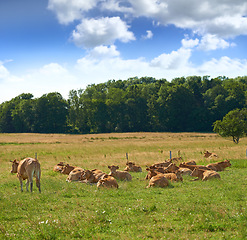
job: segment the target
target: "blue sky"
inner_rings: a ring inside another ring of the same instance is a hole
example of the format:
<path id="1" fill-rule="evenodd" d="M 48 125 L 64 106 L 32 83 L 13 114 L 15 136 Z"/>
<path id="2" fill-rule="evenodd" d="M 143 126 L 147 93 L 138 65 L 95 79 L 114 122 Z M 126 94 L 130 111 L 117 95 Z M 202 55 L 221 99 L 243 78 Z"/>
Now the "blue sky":
<path id="1" fill-rule="evenodd" d="M 223 76 L 232 77 L 243 76 L 247 75 L 247 4 L 246 0 L 209 0 L 203 1 L 191 0 L 62 0 L 0 0 L 0 102 L 7 101 L 22 93 L 32 93 L 36 98 L 50 92 L 60 92 L 66 99 L 70 90 L 75 89 L 85 89 L 88 84 L 105 82 L 111 79 L 120 79 L 124 80 L 136 76 L 140 77 L 148 76 L 170 80 L 176 77 L 183 77 L 195 75 L 203 76 L 208 75 L 212 77 Z"/>

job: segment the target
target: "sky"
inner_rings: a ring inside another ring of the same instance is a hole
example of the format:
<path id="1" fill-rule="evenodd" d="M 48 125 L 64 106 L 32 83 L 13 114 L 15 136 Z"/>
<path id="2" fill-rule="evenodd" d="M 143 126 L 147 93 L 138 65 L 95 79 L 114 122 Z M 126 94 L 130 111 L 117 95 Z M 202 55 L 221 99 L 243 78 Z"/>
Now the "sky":
<path id="1" fill-rule="evenodd" d="M 59 92 L 67 100 L 70 90 L 84 89 L 90 84 L 104 83 L 110 80 L 125 80 L 132 77 L 153 77 L 157 79 L 165 78 L 169 81 L 177 77 L 185 77 L 194 75 L 215 77 L 224 76 L 232 78 L 247 75 L 247 0 L 241 0 L 119 0 L 0 0 L 0 103 L 7 101 L 23 93 L 32 93 L 36 99 L 46 93 Z"/>

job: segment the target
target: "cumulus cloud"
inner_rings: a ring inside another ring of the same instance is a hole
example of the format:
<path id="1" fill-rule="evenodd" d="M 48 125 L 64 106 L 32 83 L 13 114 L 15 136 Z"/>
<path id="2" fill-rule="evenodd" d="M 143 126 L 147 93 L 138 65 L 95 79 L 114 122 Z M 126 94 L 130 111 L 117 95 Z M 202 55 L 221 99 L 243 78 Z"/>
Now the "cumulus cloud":
<path id="1" fill-rule="evenodd" d="M 200 49 L 206 51 L 219 49 L 223 49 L 227 48 L 231 46 L 235 46 L 235 44 L 231 44 L 225 40 L 217 37 L 216 35 L 206 34 L 208 35 L 203 36 L 198 47 Z"/>
<path id="2" fill-rule="evenodd" d="M 152 60 L 150 64 L 153 66 L 162 68 L 167 69 L 180 69 L 181 67 L 185 67 L 188 65 L 188 61 L 191 55 L 191 49 L 185 49 L 183 47 L 176 51 L 172 51 L 172 52 L 168 54 L 164 53 L 157 57 Z"/>
<path id="3" fill-rule="evenodd" d="M 96 6 L 98 1 L 96 0 L 82 0 L 84 1 L 78 0 L 49 0 L 48 5 L 48 9 L 54 11 L 58 19 L 58 21 L 62 24 L 67 24 L 74 21 L 75 20 L 81 19 L 83 15 L 83 13 L 88 11 Z"/>
<path id="4" fill-rule="evenodd" d="M 153 34 L 151 30 L 147 30 L 146 33 L 146 35 L 144 35 L 143 34 L 142 39 L 151 39 L 153 36 Z"/>
<path id="5" fill-rule="evenodd" d="M 118 40 L 125 43 L 135 39 L 134 34 L 128 30 L 129 26 L 123 21 L 118 17 L 104 17 L 106 18 L 94 19 L 83 19 L 81 24 L 77 25 L 76 30 L 73 31 L 71 39 L 76 45 L 80 47 L 91 48 L 100 45 L 111 45 L 116 40 Z"/>

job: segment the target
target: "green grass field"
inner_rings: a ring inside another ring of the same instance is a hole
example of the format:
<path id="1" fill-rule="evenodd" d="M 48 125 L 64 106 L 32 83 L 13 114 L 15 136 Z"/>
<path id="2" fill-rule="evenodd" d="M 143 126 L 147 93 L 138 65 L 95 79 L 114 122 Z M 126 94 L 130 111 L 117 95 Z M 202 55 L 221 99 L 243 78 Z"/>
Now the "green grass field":
<path id="1" fill-rule="evenodd" d="M 247 159 L 246 154 L 247 138 L 240 139 L 240 144 L 234 144 L 231 140 L 222 138 L 215 134 L 191 133 L 127 133 L 125 134 L 69 135 L 49 134 L 0 134 L 0 239 L 166 239 L 247 239 Z M 227 159 L 231 160 L 232 166 L 220 173 L 221 179 L 204 182 L 200 181 L 191 181 L 193 177 L 185 176 L 183 182 L 173 183 L 167 188 L 153 188 L 145 189 L 149 181 L 145 180 L 146 172 L 146 165 L 164 161 L 169 158 L 171 150 L 172 157 L 176 157 L 179 150 L 184 161 L 194 160 L 199 164 L 206 164 Z M 126 162 L 125 153 L 129 153 L 129 159 L 142 167 L 143 173 L 131 173 L 133 180 L 129 182 L 122 182 L 118 181 L 119 189 L 99 189 L 95 186 L 77 182 L 67 183 L 65 175 L 53 172 L 53 166 L 60 161 L 64 161 L 73 165 L 88 169 L 98 168 L 108 173 L 108 165 L 116 164 L 123 170 Z M 21 193 L 18 179 L 15 174 L 10 174 L 11 166 L 10 160 L 20 160 L 26 157 L 34 157 L 36 152 L 42 168 L 41 185 L 41 195 L 35 185 L 33 193 L 25 191 Z M 206 150 L 217 153 L 219 158 L 215 160 L 204 160 L 202 152 Z"/>

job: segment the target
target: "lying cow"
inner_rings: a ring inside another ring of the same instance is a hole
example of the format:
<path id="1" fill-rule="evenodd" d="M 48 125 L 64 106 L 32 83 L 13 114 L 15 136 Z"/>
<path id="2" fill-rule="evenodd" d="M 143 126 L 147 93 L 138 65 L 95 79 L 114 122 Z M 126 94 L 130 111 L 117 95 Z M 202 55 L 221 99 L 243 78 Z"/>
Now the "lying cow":
<path id="1" fill-rule="evenodd" d="M 103 172 L 97 173 L 92 172 L 94 171 L 89 170 L 85 170 L 83 175 L 82 176 L 83 180 L 80 182 L 89 183 L 96 183 L 104 177 L 104 175 L 105 175 L 107 174 Z"/>
<path id="2" fill-rule="evenodd" d="M 84 169 L 80 168 L 74 168 L 69 174 L 69 175 L 66 180 L 67 182 L 76 181 L 81 181 L 87 179 L 82 177 L 84 173 Z"/>
<path id="3" fill-rule="evenodd" d="M 64 165 L 64 166 L 61 172 L 62 174 L 69 175 L 69 174 L 75 167 L 76 166 L 72 166 L 68 164 Z"/>
<path id="4" fill-rule="evenodd" d="M 97 182 L 97 188 L 103 187 L 108 188 L 118 188 L 118 184 L 115 178 L 106 174 Z"/>
<path id="5" fill-rule="evenodd" d="M 109 170 L 110 168 L 110 173 L 107 175 L 109 175 L 116 178 L 120 180 L 124 180 L 131 181 L 132 179 L 132 177 L 130 173 L 126 171 L 121 171 L 117 170 L 120 168 L 118 166 L 112 165 L 113 166 L 108 166 Z"/>
<path id="6" fill-rule="evenodd" d="M 124 171 L 133 172 L 142 172 L 142 168 L 139 166 L 138 166 L 134 164 L 136 163 L 132 162 L 127 161 L 126 165 L 128 166 L 124 169 Z"/>
<path id="7" fill-rule="evenodd" d="M 215 153 L 211 153 L 207 151 L 205 152 L 204 153 L 204 157 L 206 158 L 208 158 L 211 157 L 209 158 L 213 157 L 217 158 L 219 156 Z"/>
<path id="8" fill-rule="evenodd" d="M 231 165 L 230 161 L 229 160 L 225 160 L 221 162 L 208 164 L 209 165 L 205 166 L 212 170 L 217 171 L 225 171 L 223 170 L 227 167 L 230 167 Z"/>
<path id="9" fill-rule="evenodd" d="M 188 168 L 184 168 L 180 167 L 178 171 L 182 174 L 180 175 L 190 175 L 192 172 L 192 170 Z"/>
<path id="10" fill-rule="evenodd" d="M 26 185 L 26 189 L 28 192 L 28 187 L 30 182 L 30 190 L 32 193 L 33 187 L 33 177 L 37 178 L 36 179 L 36 185 L 38 188 L 40 193 L 41 191 L 40 185 L 41 171 L 40 164 L 37 159 L 31 158 L 26 158 L 20 161 L 20 162 L 16 160 L 12 161 L 12 168 L 11 173 L 17 173 L 17 178 L 18 176 L 20 183 L 22 193 L 23 191 L 23 180 L 25 180 L 27 179 Z"/>
<path id="11" fill-rule="evenodd" d="M 168 159 L 170 160 L 164 161 L 166 162 L 156 163 L 150 166 L 151 167 L 168 167 L 172 162 L 172 160 Z"/>
<path id="12" fill-rule="evenodd" d="M 201 165 L 192 165 L 184 163 L 180 163 L 179 167 L 182 168 L 188 168 L 193 171 L 195 168 L 196 168 L 207 170 L 211 170 L 205 166 Z"/>
<path id="13" fill-rule="evenodd" d="M 179 181 L 183 181 L 182 175 L 180 171 L 178 171 L 170 173 L 161 173 L 157 171 L 154 169 L 145 169 L 149 171 L 146 177 L 146 179 L 150 179 L 155 176 L 161 174 L 162 174 L 168 179 L 172 181 L 176 181 L 175 182 Z"/>
<path id="14" fill-rule="evenodd" d="M 56 164 L 53 169 L 53 171 L 58 172 L 60 172 L 61 173 L 63 169 L 64 165 L 65 166 L 64 162 L 59 162 L 61 163 Z"/>
<path id="15" fill-rule="evenodd" d="M 155 187 L 153 186 L 162 187 L 167 187 L 169 185 L 169 181 L 168 180 L 164 175 L 165 174 L 160 174 L 162 173 L 158 174 L 154 176 L 150 179 L 149 184 L 146 188 Z"/>
<path id="16" fill-rule="evenodd" d="M 195 168 L 191 174 L 191 176 L 196 177 L 198 178 L 194 180 L 199 180 L 199 179 L 203 181 L 204 181 L 214 178 L 220 178 L 220 175 L 215 171 L 211 170 L 207 170 L 196 168 Z"/>

